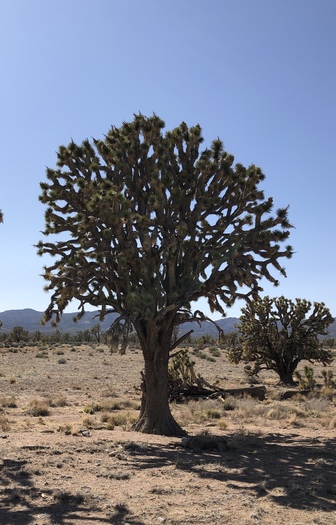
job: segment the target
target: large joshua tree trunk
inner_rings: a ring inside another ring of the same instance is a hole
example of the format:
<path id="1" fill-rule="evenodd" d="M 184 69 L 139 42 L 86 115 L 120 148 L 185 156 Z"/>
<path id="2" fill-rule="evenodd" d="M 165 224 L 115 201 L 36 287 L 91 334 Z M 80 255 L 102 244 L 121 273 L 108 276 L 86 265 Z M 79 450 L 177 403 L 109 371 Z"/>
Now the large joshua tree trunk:
<path id="1" fill-rule="evenodd" d="M 293 378 L 293 373 L 283 370 L 279 372 L 280 381 L 285 385 L 290 386 L 296 385 L 295 384 L 295 382 Z"/>
<path id="2" fill-rule="evenodd" d="M 142 376 L 142 398 L 139 420 L 134 424 L 133 429 L 139 432 L 171 436 L 180 436 L 185 435 L 185 432 L 175 420 L 172 415 L 170 410 L 168 398 L 168 367 L 169 353 L 171 345 L 171 331 L 169 329 L 159 329 L 154 325 L 146 327 L 145 334 L 137 330 L 139 336 L 144 358 L 145 367 Z"/>
<path id="3" fill-rule="evenodd" d="M 290 360 L 289 358 L 288 360 L 282 359 L 277 364 L 277 371 L 281 381 L 284 385 L 292 386 L 296 384 L 293 378 L 293 375 L 298 365 L 299 361 L 298 359 Z"/>

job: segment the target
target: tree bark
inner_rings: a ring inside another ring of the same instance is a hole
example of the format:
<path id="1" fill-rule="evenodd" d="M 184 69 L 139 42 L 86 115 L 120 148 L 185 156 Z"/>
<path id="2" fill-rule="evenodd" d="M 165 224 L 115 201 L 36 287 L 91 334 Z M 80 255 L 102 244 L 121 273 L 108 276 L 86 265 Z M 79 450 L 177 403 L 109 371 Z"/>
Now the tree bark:
<path id="1" fill-rule="evenodd" d="M 293 378 L 293 372 L 289 372 L 285 370 L 280 370 L 279 373 L 280 381 L 285 385 L 291 386 L 295 385 L 295 382 Z"/>
<path id="2" fill-rule="evenodd" d="M 286 359 L 288 360 L 281 359 L 277 364 L 277 365 L 275 369 L 277 372 L 279 376 L 281 382 L 286 385 L 291 386 L 295 385 L 295 382 L 293 378 L 294 371 L 295 371 L 299 362 L 299 359 Z"/>
<path id="3" fill-rule="evenodd" d="M 187 434 L 175 420 L 171 414 L 168 397 L 168 363 L 171 340 L 169 333 L 165 334 L 160 334 L 151 333 L 146 339 L 146 345 L 142 346 L 145 364 L 145 368 L 142 374 L 142 399 L 139 420 L 133 425 L 133 430 L 145 433 L 172 436 L 182 436 Z"/>

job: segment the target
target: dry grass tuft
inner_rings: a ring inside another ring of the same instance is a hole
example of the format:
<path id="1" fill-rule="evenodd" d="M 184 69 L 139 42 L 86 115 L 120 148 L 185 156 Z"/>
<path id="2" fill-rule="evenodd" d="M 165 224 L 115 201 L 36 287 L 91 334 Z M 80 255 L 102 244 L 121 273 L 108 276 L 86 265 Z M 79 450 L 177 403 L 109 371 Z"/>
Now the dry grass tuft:
<path id="1" fill-rule="evenodd" d="M 336 416 L 335 416 L 329 421 L 328 428 L 333 429 L 335 429 L 336 427 Z"/>
<path id="2" fill-rule="evenodd" d="M 327 398 L 313 398 L 306 400 L 303 404 L 303 409 L 306 414 L 311 417 L 316 418 L 320 418 L 325 416 L 330 412 L 333 407 L 333 403 Z"/>
<path id="3" fill-rule="evenodd" d="M 48 402 L 44 399 L 32 399 L 29 404 L 29 406 L 26 412 L 26 414 L 30 415 L 34 417 L 42 417 L 50 415 L 50 407 Z"/>
<path id="4" fill-rule="evenodd" d="M 110 415 L 106 417 L 102 417 L 102 421 L 106 423 L 106 429 L 108 430 L 112 430 L 116 427 L 121 427 L 126 430 L 128 426 L 129 425 L 134 422 L 134 419 L 130 417 L 131 416 L 127 413 L 118 413 L 120 414 Z"/>
<path id="5" fill-rule="evenodd" d="M 84 407 L 84 412 L 89 414 L 93 414 L 97 412 L 109 412 L 118 411 L 122 410 L 127 409 L 137 408 L 137 405 L 128 400 L 114 400 L 116 401 L 93 402 Z"/>
<path id="6" fill-rule="evenodd" d="M 228 438 L 228 444 L 230 448 L 235 449 L 256 449 L 259 445 L 259 439 L 260 433 L 251 433 L 247 431 L 242 427 L 239 431 L 236 432 Z"/>
<path id="7" fill-rule="evenodd" d="M 0 406 L 3 408 L 17 408 L 17 404 L 15 398 L 12 396 L 8 397 L 0 397 Z"/>
<path id="8" fill-rule="evenodd" d="M 9 420 L 6 416 L 0 415 L 0 429 L 5 432 L 9 430 L 10 428 L 10 424 Z"/>
<path id="9" fill-rule="evenodd" d="M 68 406 L 68 402 L 65 396 L 64 395 L 60 395 L 54 398 L 55 399 L 50 400 L 50 406 L 53 407 L 63 407 Z"/>

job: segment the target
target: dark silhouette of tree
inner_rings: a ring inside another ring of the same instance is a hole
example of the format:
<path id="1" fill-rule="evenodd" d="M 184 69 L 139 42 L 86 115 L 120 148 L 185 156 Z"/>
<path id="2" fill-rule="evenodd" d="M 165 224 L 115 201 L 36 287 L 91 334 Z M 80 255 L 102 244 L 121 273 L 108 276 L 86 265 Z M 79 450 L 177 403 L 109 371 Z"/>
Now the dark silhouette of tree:
<path id="1" fill-rule="evenodd" d="M 102 334 L 101 325 L 100 323 L 96 323 L 90 330 L 90 332 L 93 336 L 96 342 L 99 343 L 101 342 L 101 336 Z"/>
<path id="2" fill-rule="evenodd" d="M 24 329 L 22 326 L 14 326 L 11 331 L 9 335 L 9 339 L 12 341 L 17 342 L 28 341 L 29 337 L 29 331 Z"/>
<path id="3" fill-rule="evenodd" d="M 35 330 L 37 331 L 34 331 L 31 337 L 31 338 L 33 342 L 37 342 L 41 341 L 42 337 L 42 334 L 40 330 Z"/>
<path id="4" fill-rule="evenodd" d="M 107 313 L 117 312 L 119 316 L 112 327 L 124 342 L 131 327 L 135 329 L 143 352 L 145 365 L 142 404 L 139 420 L 134 429 L 145 432 L 172 435 L 182 434 L 182 430 L 171 415 L 168 402 L 168 362 L 174 328 L 184 322 L 205 318 L 201 312 L 191 313 L 191 303 L 205 296 L 212 310 L 224 315 L 224 307 L 232 305 L 237 297 L 246 299 L 257 298 L 261 289 L 259 281 L 263 277 L 276 284 L 271 267 L 286 275 L 278 260 L 292 256 L 290 245 L 281 249 L 280 244 L 288 238 L 290 225 L 287 218 L 287 209 L 280 209 L 272 215 L 273 199 L 265 197 L 258 184 L 265 179 L 261 169 L 253 165 L 248 168 L 234 162 L 234 157 L 226 152 L 221 141 L 216 139 L 209 149 L 199 150 L 203 140 L 200 125 L 188 128 L 184 122 L 174 130 L 163 133 L 164 123 L 156 114 L 149 118 L 139 114 L 119 128 L 113 126 L 103 140 L 86 140 L 79 146 L 74 143 L 59 147 L 57 169 L 47 169 L 47 182 L 41 183 L 40 201 L 47 205 L 44 234 L 53 238 L 38 243 L 38 253 L 51 255 L 56 260 L 44 270 L 47 291 L 53 291 L 44 319 L 58 322 L 63 311 L 73 298 L 80 302 L 78 318 L 84 313 L 85 305 L 90 304 L 100 309 L 102 320 Z"/>
<path id="5" fill-rule="evenodd" d="M 294 384 L 293 375 L 300 361 L 304 360 L 321 362 L 325 365 L 330 364 L 332 360 L 332 353 L 323 347 L 323 342 L 319 341 L 318 336 L 327 334 L 327 327 L 334 321 L 329 310 L 323 303 L 315 303 L 302 299 L 298 299 L 294 302 L 282 296 L 278 298 L 271 298 L 267 296 L 249 304 L 243 309 L 239 327 L 240 334 L 239 343 L 231 348 L 229 352 L 230 360 L 236 363 L 241 362 L 256 364 L 253 372 L 257 373 L 263 369 L 275 371 L 283 383 L 289 385 Z"/>

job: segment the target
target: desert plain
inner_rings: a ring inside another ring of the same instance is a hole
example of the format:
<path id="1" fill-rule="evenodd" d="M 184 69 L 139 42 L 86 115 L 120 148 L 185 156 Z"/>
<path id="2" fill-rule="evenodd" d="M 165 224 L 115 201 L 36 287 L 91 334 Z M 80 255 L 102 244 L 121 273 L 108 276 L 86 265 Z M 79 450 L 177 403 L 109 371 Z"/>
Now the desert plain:
<path id="1" fill-rule="evenodd" d="M 142 353 L 136 348 L 128 349 L 126 355 L 112 354 L 104 344 L 84 345 L 19 346 L 0 350 L 0 525 L 7 525 L 185 525 L 269 525 L 336 525 L 336 392 L 334 387 L 325 387 L 320 364 L 311 365 L 317 385 L 312 393 L 281 400 L 281 394 L 288 389 L 280 384 L 274 372 L 261 372 L 258 381 L 267 388 L 265 400 L 229 396 L 219 399 L 191 399 L 181 403 L 172 403 L 171 408 L 175 418 L 191 436 L 206 435 L 225 439 L 225 450 L 194 450 L 181 447 L 181 438 L 140 434 L 130 430 L 140 408 L 140 372 L 143 366 Z M 196 371 L 210 383 L 224 388 L 249 387 L 250 381 L 242 366 L 229 363 L 224 348 L 213 354 L 206 348 L 197 356 L 190 349 Z M 336 366 L 334 362 L 329 368 L 336 377 Z"/>

